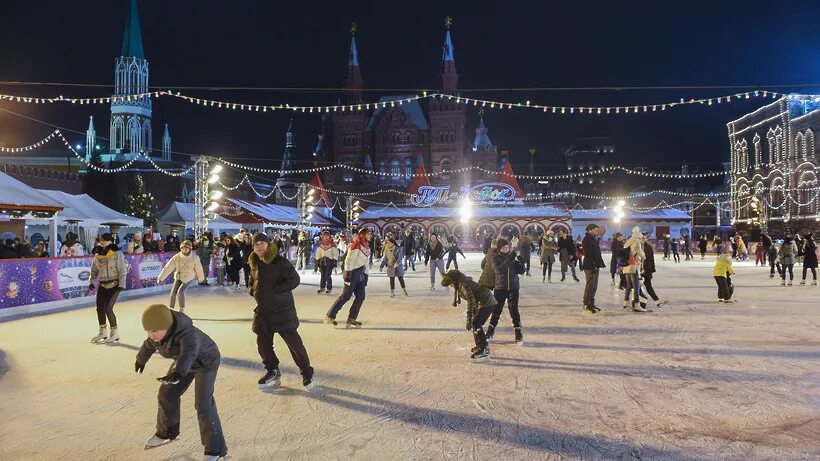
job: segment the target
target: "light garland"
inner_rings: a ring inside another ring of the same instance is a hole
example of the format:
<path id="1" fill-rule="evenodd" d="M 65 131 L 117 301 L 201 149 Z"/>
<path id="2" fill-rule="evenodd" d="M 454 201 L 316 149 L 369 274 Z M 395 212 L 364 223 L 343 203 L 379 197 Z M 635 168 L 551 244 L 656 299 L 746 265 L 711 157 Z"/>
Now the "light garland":
<path id="1" fill-rule="evenodd" d="M 33 150 L 42 146 L 48 143 L 53 139 L 59 134 L 59 130 L 57 129 L 39 141 L 33 144 L 27 146 L 10 148 L 6 147 L 0 147 L 0 152 L 14 153 L 28 151 Z"/>
<path id="2" fill-rule="evenodd" d="M 59 130 L 56 130 L 56 134 L 63 142 L 66 147 L 86 166 L 96 171 L 103 173 L 117 173 L 127 169 L 142 155 L 140 154 L 136 155 L 128 162 L 116 168 L 105 168 L 97 166 L 90 162 L 86 161 L 85 157 L 79 154 L 62 134 Z"/>

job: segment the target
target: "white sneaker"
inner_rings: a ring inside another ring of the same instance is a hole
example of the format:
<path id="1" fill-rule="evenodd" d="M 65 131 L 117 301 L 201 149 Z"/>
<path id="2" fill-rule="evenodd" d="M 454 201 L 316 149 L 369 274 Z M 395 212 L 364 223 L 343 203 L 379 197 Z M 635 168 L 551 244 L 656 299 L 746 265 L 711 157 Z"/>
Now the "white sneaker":
<path id="1" fill-rule="evenodd" d="M 395 290 L 391 290 L 390 295 L 391 298 L 394 298 L 395 296 Z"/>
<path id="2" fill-rule="evenodd" d="M 145 446 L 145 450 L 151 449 L 170 443 L 176 439 L 164 439 L 154 435 L 146 442 Z"/>
<path id="3" fill-rule="evenodd" d="M 91 342 L 94 343 L 101 343 L 105 341 L 107 339 L 108 335 L 108 330 L 106 326 L 101 326 L 99 329 L 99 334 L 91 338 Z"/>
<path id="4" fill-rule="evenodd" d="M 117 328 L 112 328 L 109 336 L 105 341 L 105 343 L 111 343 L 118 342 L 120 338 Z"/>

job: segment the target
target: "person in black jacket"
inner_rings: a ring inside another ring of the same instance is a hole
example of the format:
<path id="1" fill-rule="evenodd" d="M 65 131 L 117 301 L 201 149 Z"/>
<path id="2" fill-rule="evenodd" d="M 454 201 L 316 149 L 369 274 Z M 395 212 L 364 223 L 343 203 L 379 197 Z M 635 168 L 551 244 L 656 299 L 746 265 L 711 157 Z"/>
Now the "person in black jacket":
<path id="1" fill-rule="evenodd" d="M 245 232 L 241 234 L 241 240 L 236 243 L 238 244 L 242 262 L 241 268 L 244 276 L 244 285 L 249 288 L 250 265 L 249 267 L 248 261 L 250 256 L 253 252 L 252 238 L 251 234 Z"/>
<path id="2" fill-rule="evenodd" d="M 577 282 L 580 282 L 576 275 L 574 264 L 572 261 L 576 251 L 572 237 L 566 233 L 563 229 L 559 231 L 558 240 L 558 246 L 560 258 L 562 275 L 561 282 L 565 281 L 567 268 L 571 270 L 573 279 Z"/>
<path id="3" fill-rule="evenodd" d="M 194 383 L 195 403 L 198 418 L 201 441 L 205 449 L 205 459 L 215 459 L 227 455 L 227 449 L 213 393 L 221 356 L 218 347 L 211 338 L 193 325 L 191 319 L 183 313 L 172 311 L 164 305 L 158 304 L 147 307 L 142 316 L 142 324 L 148 335 L 136 356 L 135 372 L 142 373 L 151 356 L 157 351 L 163 358 L 172 358 L 174 362 L 165 376 L 157 379 L 161 384 L 158 396 L 157 432 L 146 442 L 145 449 L 155 448 L 168 443 L 177 438 L 180 431 L 180 402 L 182 394 Z"/>
<path id="4" fill-rule="evenodd" d="M 253 253 L 248 259 L 251 270 L 249 293 L 256 300 L 257 306 L 254 310 L 254 317 L 252 329 L 256 336 L 257 347 L 267 372 L 258 382 L 260 389 L 275 387 L 280 383 L 279 361 L 273 348 L 273 336 L 278 333 L 287 345 L 296 364 L 300 369 L 304 386 L 310 390 L 314 388 L 313 376 L 314 372 L 304 345 L 297 330 L 299 323 L 292 291 L 300 284 L 300 276 L 289 260 L 279 255 L 277 246 L 271 243 L 269 237 L 262 233 L 256 233 L 253 237 Z"/>
<path id="5" fill-rule="evenodd" d="M 530 265 L 531 253 L 535 248 L 535 246 L 531 239 L 528 235 L 524 235 L 519 241 L 518 247 L 518 251 L 525 266 L 526 276 L 531 277 L 530 269 Z"/>
<path id="6" fill-rule="evenodd" d="M 611 286 L 615 286 L 615 277 L 617 273 L 617 258 L 624 246 L 622 233 L 616 232 L 613 236 L 611 244 L 611 253 L 612 251 L 610 266 L 611 282 Z M 619 289 L 625 289 L 625 279 L 622 273 L 620 275 L 620 282 Z"/>
<path id="7" fill-rule="evenodd" d="M 172 234 L 168 234 L 165 240 L 163 250 L 165 252 L 176 252 L 180 251 L 179 241 L 177 237 Z"/>
<path id="8" fill-rule="evenodd" d="M 157 241 L 153 239 L 153 232 L 146 232 L 143 237 L 143 245 L 144 253 L 159 253 L 160 249 Z"/>
<path id="9" fill-rule="evenodd" d="M 405 236 L 403 240 L 402 246 L 403 246 L 405 262 L 404 263 L 404 269 L 407 270 L 409 266 L 415 272 L 416 241 L 415 237 L 409 228 L 405 230 Z"/>
<path id="10" fill-rule="evenodd" d="M 455 292 L 453 306 L 458 306 L 463 298 L 468 304 L 466 311 L 467 317 L 466 328 L 473 333 L 475 344 L 471 351 L 471 358 L 476 361 L 489 360 L 490 352 L 483 326 L 492 313 L 497 301 L 489 288 L 480 285 L 457 270 L 450 270 L 442 279 L 441 284 L 445 287 L 453 285 Z"/>
<path id="11" fill-rule="evenodd" d="M 486 255 L 492 246 L 493 233 L 490 233 L 485 236 L 482 249 L 483 249 L 483 253 Z"/>
<path id="12" fill-rule="evenodd" d="M 445 270 L 449 270 L 450 263 L 454 263 L 454 269 L 458 270 L 457 254 L 461 254 L 462 257 L 466 259 L 466 257 L 463 252 L 458 245 L 458 242 L 455 237 L 453 237 L 447 250 L 448 256 Z"/>
<path id="13" fill-rule="evenodd" d="M 603 261 L 599 244 L 597 239 L 598 233 L 598 226 L 595 224 L 590 224 L 586 226 L 586 234 L 582 242 L 583 254 L 582 268 L 585 275 L 585 286 L 583 298 L 583 311 L 594 314 L 601 310 L 595 305 L 595 295 L 597 290 L 599 274 L 600 269 L 606 267 Z"/>
<path id="14" fill-rule="evenodd" d="M 243 264 L 241 255 L 241 251 L 237 241 L 231 235 L 225 235 L 223 239 L 225 246 L 225 255 L 224 259 L 229 280 L 229 286 L 233 285 L 237 291 L 240 290 L 240 285 L 239 281 L 241 268 Z"/>
<path id="15" fill-rule="evenodd" d="M 443 258 L 445 251 L 441 241 L 438 240 L 437 234 L 431 232 L 425 251 L 425 266 L 429 262 L 431 285 L 431 291 L 435 291 L 435 284 L 436 270 L 440 271 L 442 278 L 445 274 L 445 271 Z"/>
<path id="16" fill-rule="evenodd" d="M 520 315 L 518 308 L 519 294 L 519 275 L 526 271 L 523 263 L 515 251 L 510 251 L 510 245 L 505 239 L 499 238 L 496 245 L 497 252 L 492 261 L 492 266 L 495 278 L 494 296 L 498 303 L 494 310 L 486 334 L 488 342 L 492 339 L 505 303 L 507 303 L 515 334 L 515 342 L 520 345 L 524 343 Z"/>
<path id="17" fill-rule="evenodd" d="M 657 307 L 661 307 L 669 301 L 666 300 L 661 300 L 657 295 L 652 285 L 652 281 L 653 275 L 656 271 L 656 267 L 654 257 L 654 249 L 648 240 L 647 233 L 643 233 L 642 241 L 645 257 L 642 266 L 642 272 L 643 284 L 646 289 L 647 294 L 655 301 Z"/>

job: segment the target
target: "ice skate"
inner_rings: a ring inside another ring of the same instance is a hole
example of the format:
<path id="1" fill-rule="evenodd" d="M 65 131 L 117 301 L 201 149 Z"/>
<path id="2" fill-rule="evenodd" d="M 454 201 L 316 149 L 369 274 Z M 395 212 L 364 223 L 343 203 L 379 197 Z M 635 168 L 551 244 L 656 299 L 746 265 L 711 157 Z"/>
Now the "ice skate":
<path id="1" fill-rule="evenodd" d="M 548 283 L 551 283 L 551 277 L 548 277 L 547 280 Z"/>
<path id="2" fill-rule="evenodd" d="M 268 370 L 264 376 L 258 380 L 258 386 L 260 390 L 269 389 L 279 387 L 280 383 L 281 373 L 278 369 Z"/>
<path id="3" fill-rule="evenodd" d="M 323 323 L 335 326 L 339 323 L 334 319 L 328 316 L 327 315 L 324 319 Z"/>
<path id="4" fill-rule="evenodd" d="M 202 460 L 205 461 L 217 461 L 226 459 L 226 457 L 221 455 L 214 455 L 204 454 Z"/>
<path id="5" fill-rule="evenodd" d="M 656 307 L 660 307 L 666 304 L 668 304 L 669 301 L 665 299 L 661 300 L 656 301 Z"/>
<path id="6" fill-rule="evenodd" d="M 786 284 L 785 280 L 782 280 L 781 282 L 781 286 L 786 286 Z"/>
<path id="7" fill-rule="evenodd" d="M 324 292 L 329 295 L 331 294 L 331 289 L 328 289 Z"/>
<path id="8" fill-rule="evenodd" d="M 633 302 L 632 306 L 632 310 L 633 312 L 644 313 L 652 312 L 652 310 L 648 309 L 645 308 L 646 303 L 635 303 Z"/>
<path id="9" fill-rule="evenodd" d="M 613 278 L 610 285 L 612 287 L 616 286 L 615 285 L 615 282 Z"/>
<path id="10" fill-rule="evenodd" d="M 724 303 L 724 300 L 721 298 L 719 298 L 718 301 L 720 303 Z"/>
<path id="11" fill-rule="evenodd" d="M 493 341 L 495 327 L 491 325 L 490 324 L 487 328 L 486 335 L 485 333 L 485 338 L 488 343 Z"/>
<path id="12" fill-rule="evenodd" d="M 346 328 L 357 328 L 357 329 L 362 327 L 362 323 L 355 320 L 356 319 L 352 319 L 348 318 L 346 324 Z"/>
<path id="13" fill-rule="evenodd" d="M 311 391 L 315 389 L 316 388 L 316 384 L 314 379 L 312 375 L 311 377 L 303 378 L 303 386 L 307 389 L 305 390 Z"/>
<path id="14" fill-rule="evenodd" d="M 490 352 L 488 347 L 485 347 L 471 354 L 471 358 L 473 362 L 482 362 L 489 361 L 490 357 Z"/>
<path id="15" fill-rule="evenodd" d="M 184 306 L 180 306 L 179 311 L 180 313 L 184 313 L 185 312 L 185 308 Z"/>
<path id="16" fill-rule="evenodd" d="M 321 293 L 325 292 L 325 290 L 320 288 L 321 289 L 317 290 L 317 294 L 323 294 Z"/>
<path id="17" fill-rule="evenodd" d="M 514 328 L 514 332 L 515 344 L 518 345 L 522 345 L 524 344 L 522 328 L 520 327 L 516 327 Z"/>
<path id="18" fill-rule="evenodd" d="M 391 289 L 390 293 L 390 297 L 393 298 L 395 297 L 395 290 L 393 290 Z"/>
<path id="19" fill-rule="evenodd" d="M 91 343 L 101 343 L 105 341 L 107 339 L 108 335 L 108 331 L 106 326 L 100 326 L 98 335 L 95 336 L 91 338 Z"/>
<path id="20" fill-rule="evenodd" d="M 575 276 L 573 276 L 573 278 L 576 282 L 580 282 L 580 279 Z"/>
<path id="21" fill-rule="evenodd" d="M 583 313 L 592 314 L 597 314 L 598 311 L 593 307 L 585 305 L 583 308 Z"/>
<path id="22" fill-rule="evenodd" d="M 793 282 L 791 280 L 786 284 L 790 287 L 793 286 Z"/>
<path id="23" fill-rule="evenodd" d="M 431 293 L 433 290 L 434 292 L 436 288 L 435 287 L 435 283 L 431 283 Z"/>
<path id="24" fill-rule="evenodd" d="M 118 342 L 120 338 L 117 328 L 112 328 L 110 334 L 107 339 L 105 339 L 104 343 L 113 343 Z"/>
<path id="25" fill-rule="evenodd" d="M 409 295 L 405 287 L 402 287 L 402 290 L 406 297 L 409 297 Z"/>
<path id="26" fill-rule="evenodd" d="M 813 286 L 817 286 L 818 284 L 817 280 L 813 280 L 811 284 Z"/>
<path id="27" fill-rule="evenodd" d="M 155 448 L 169 443 L 177 439 L 174 438 L 166 439 L 158 437 L 157 435 L 153 435 L 146 443 L 144 449 L 147 450 Z"/>
<path id="28" fill-rule="evenodd" d="M 806 282 L 804 278 L 803 280 L 801 280 L 800 284 L 801 286 L 805 286 L 806 284 Z"/>
<path id="29" fill-rule="evenodd" d="M 625 300 L 624 300 L 623 304 L 623 308 L 626 309 L 630 308 L 631 306 L 629 301 Z"/>

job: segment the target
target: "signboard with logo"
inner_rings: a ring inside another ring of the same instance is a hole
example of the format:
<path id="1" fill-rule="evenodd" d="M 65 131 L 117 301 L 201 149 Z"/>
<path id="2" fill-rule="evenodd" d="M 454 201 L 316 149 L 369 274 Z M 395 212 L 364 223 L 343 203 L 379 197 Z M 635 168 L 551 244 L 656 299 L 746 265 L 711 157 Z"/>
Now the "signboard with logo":
<path id="1" fill-rule="evenodd" d="M 507 184 L 499 182 L 487 182 L 474 185 L 464 186 L 453 191 L 450 185 L 438 186 L 422 186 L 418 188 L 418 193 L 411 196 L 409 202 L 414 206 L 457 205 L 466 197 L 474 204 L 483 205 L 521 205 L 522 201 L 516 198 L 516 189 Z"/>

